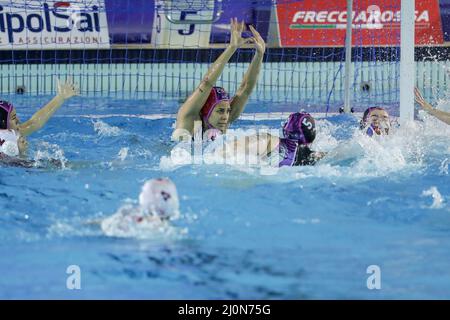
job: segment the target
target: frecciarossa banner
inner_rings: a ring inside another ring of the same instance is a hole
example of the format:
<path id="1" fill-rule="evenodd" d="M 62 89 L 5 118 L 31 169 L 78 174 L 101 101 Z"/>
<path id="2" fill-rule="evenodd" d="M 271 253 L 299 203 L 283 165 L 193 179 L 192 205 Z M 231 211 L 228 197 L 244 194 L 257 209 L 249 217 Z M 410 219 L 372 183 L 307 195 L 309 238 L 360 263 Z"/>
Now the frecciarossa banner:
<path id="1" fill-rule="evenodd" d="M 0 50 L 41 49 L 72 49 L 109 48 L 110 44 L 106 13 L 104 7 L 104 0 L 94 0 L 90 1 L 76 0 L 68 2 L 60 1 L 24 1 L 10 0 L 7 6 L 0 1 Z"/>
<path id="2" fill-rule="evenodd" d="M 344 46 L 347 20 L 347 0 L 294 0 L 292 1 L 281 1 L 277 6 L 277 16 L 279 32 L 280 45 L 284 47 L 311 46 L 315 47 L 336 46 Z M 400 12 L 401 0 L 360 0 L 354 2 L 352 18 L 353 30 L 353 45 L 371 46 L 376 45 L 383 46 L 400 44 L 400 32 L 401 16 Z M 439 45 L 444 43 L 440 11 L 439 0 L 421 0 L 416 2 L 416 45 Z"/>

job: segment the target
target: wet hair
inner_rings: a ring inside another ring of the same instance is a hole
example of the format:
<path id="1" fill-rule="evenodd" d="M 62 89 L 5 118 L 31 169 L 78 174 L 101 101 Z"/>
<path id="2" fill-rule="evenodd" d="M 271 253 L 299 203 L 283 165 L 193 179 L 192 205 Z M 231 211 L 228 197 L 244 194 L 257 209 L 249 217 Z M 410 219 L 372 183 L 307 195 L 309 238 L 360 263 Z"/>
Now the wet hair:
<path id="1" fill-rule="evenodd" d="M 297 149 L 293 166 L 299 166 L 314 165 L 316 162 L 313 155 L 315 153 L 308 147 L 310 146 L 299 146 Z"/>

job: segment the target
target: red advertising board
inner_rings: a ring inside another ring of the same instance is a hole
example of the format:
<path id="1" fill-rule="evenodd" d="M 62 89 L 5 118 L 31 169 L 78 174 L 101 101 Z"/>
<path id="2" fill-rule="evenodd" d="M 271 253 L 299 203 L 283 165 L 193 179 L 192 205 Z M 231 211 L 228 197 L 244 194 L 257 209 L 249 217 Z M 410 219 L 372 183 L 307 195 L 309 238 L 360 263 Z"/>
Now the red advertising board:
<path id="1" fill-rule="evenodd" d="M 316 47 L 333 46 L 344 46 L 347 20 L 347 0 L 295 0 L 293 1 L 281 1 L 277 5 L 277 15 L 279 26 L 280 44 L 287 47 L 308 46 Z M 401 0 L 360 0 L 354 2 L 352 21 L 353 21 L 353 46 L 375 46 L 400 45 L 400 31 L 401 17 L 400 12 Z M 439 4 L 439 0 L 416 0 L 416 45 L 435 45 L 444 44 Z"/>

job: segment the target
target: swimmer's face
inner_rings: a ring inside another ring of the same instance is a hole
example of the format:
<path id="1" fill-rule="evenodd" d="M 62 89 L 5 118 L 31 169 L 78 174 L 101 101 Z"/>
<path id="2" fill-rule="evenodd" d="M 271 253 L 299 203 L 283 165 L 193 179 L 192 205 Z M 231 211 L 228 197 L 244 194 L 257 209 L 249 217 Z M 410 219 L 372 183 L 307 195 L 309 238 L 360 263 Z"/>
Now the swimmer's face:
<path id="1" fill-rule="evenodd" d="M 16 111 L 17 110 L 13 109 L 9 116 L 9 122 L 10 128 L 8 129 L 16 130 L 18 129 L 20 122 L 17 116 Z"/>
<path id="2" fill-rule="evenodd" d="M 372 126 L 374 129 L 377 135 L 386 134 L 390 133 L 389 132 L 390 125 L 389 114 L 384 110 L 383 110 L 376 109 L 371 112 L 369 117 L 367 120 L 367 124 Z M 384 128 L 384 132 L 382 131 Z"/>
<path id="3" fill-rule="evenodd" d="M 230 103 L 227 101 L 222 101 L 215 107 L 208 121 L 215 128 L 221 130 L 223 133 L 227 130 L 231 109 Z"/>

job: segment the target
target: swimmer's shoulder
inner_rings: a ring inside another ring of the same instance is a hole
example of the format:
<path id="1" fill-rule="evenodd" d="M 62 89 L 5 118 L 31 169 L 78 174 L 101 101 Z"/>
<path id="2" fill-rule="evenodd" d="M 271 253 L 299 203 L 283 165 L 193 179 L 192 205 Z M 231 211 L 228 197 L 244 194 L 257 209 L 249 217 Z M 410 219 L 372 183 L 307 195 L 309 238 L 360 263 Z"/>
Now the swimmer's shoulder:
<path id="1" fill-rule="evenodd" d="M 201 123 L 199 116 L 198 119 L 191 119 L 193 120 L 185 119 L 177 119 L 175 129 L 172 134 L 171 139 L 172 141 L 177 142 L 186 141 L 190 141 L 194 135 L 199 134 L 201 135 L 203 130 L 202 125 L 202 121 Z"/>
<path id="2" fill-rule="evenodd" d="M 176 128 L 173 132 L 171 137 L 171 141 L 175 142 L 188 141 L 191 139 L 192 135 L 187 129 L 183 128 Z"/>

